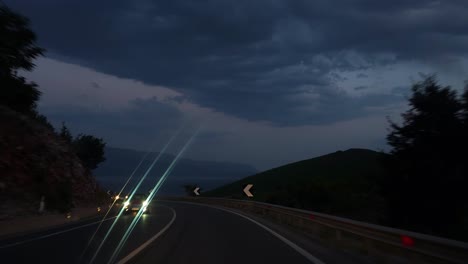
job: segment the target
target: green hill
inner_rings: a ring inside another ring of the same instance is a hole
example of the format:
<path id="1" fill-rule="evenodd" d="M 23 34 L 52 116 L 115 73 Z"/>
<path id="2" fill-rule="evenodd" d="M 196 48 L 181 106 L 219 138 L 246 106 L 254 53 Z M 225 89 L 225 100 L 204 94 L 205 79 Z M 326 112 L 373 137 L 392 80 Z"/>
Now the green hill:
<path id="1" fill-rule="evenodd" d="M 381 184 L 384 172 L 381 162 L 385 154 L 365 149 L 352 149 L 345 151 L 340 151 L 326 155 L 281 166 L 243 179 L 205 193 L 205 196 L 237 198 L 245 198 L 242 189 L 247 184 L 253 184 L 254 200 L 306 209 L 378 223 L 382 221 L 385 214 L 384 200 L 381 195 Z"/>

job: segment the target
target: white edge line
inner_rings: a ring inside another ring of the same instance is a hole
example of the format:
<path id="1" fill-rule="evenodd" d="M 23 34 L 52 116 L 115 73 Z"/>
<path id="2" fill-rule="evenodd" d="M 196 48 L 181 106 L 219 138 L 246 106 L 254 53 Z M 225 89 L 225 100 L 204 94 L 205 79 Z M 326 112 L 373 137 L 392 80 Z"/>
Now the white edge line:
<path id="1" fill-rule="evenodd" d="M 325 263 L 311 254 L 310 253 L 293 242 L 284 237 L 266 226 L 244 215 L 231 210 L 215 206 L 196 203 L 189 202 L 171 201 L 166 201 L 169 202 L 182 203 L 191 204 L 208 207 L 228 212 L 239 216 L 252 222 L 261 227 L 295 250 L 304 257 L 308 260 L 315 264 L 325 264 Z"/>
<path id="2" fill-rule="evenodd" d="M 125 264 L 147 247 L 153 242 L 167 230 L 172 224 L 175 221 L 176 217 L 176 213 L 174 209 L 170 207 L 164 206 L 171 210 L 173 214 L 173 216 L 170 222 L 162 229 L 159 232 L 144 243 L 134 250 L 124 258 L 117 262 L 117 264 Z"/>
<path id="3" fill-rule="evenodd" d="M 107 221 L 116 218 L 114 217 L 116 216 L 101 220 L 83 225 L 64 230 L 55 232 L 53 233 L 37 237 L 35 237 L 21 241 L 12 243 L 10 244 L 0 246 L 0 249 L 8 248 L 30 242 L 46 238 L 65 233 L 78 229 L 89 226 L 97 224 L 101 222 Z"/>

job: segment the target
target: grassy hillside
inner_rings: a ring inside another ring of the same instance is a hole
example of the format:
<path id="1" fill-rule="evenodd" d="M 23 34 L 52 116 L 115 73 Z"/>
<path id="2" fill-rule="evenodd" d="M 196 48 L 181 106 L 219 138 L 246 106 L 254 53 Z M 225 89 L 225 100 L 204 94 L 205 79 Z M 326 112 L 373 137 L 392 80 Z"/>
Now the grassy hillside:
<path id="1" fill-rule="evenodd" d="M 346 151 L 340 151 L 315 158 L 293 163 L 266 171 L 243 179 L 205 193 L 206 196 L 240 198 L 245 197 L 242 192 L 243 186 L 249 183 L 253 184 L 254 200 L 301 208 L 374 222 L 381 222 L 385 212 L 384 202 L 381 196 L 380 186 L 384 171 L 381 165 L 381 160 L 385 154 L 365 149 L 351 149 Z"/>

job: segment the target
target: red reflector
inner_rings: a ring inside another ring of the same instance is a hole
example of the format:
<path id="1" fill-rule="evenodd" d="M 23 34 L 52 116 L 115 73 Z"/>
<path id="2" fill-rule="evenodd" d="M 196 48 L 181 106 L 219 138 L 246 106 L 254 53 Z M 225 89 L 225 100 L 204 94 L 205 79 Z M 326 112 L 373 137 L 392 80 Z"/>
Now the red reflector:
<path id="1" fill-rule="evenodd" d="M 401 237 L 401 241 L 404 246 L 406 246 L 410 247 L 414 245 L 414 241 L 411 237 L 403 235 Z"/>

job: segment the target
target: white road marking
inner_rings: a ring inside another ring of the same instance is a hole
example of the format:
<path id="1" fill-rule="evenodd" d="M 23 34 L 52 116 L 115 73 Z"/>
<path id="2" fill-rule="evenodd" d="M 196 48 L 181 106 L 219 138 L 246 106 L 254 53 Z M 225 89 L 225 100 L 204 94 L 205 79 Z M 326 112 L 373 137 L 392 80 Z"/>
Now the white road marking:
<path id="1" fill-rule="evenodd" d="M 115 218 L 115 215 L 114 217 L 108 218 L 104 220 L 101 220 L 83 225 L 64 230 L 59 231 L 41 236 L 13 243 L 5 245 L 0 246 L 0 249 L 8 248 L 30 242 L 46 238 L 65 233 L 78 229 L 86 227 L 100 223 L 102 221 L 107 221 Z"/>
<path id="2" fill-rule="evenodd" d="M 255 220 L 248 217 L 244 215 L 231 210 L 215 206 L 196 203 L 188 202 L 173 201 L 169 201 L 167 202 L 182 203 L 191 204 L 195 205 L 208 207 L 216 209 L 225 211 L 239 216 L 254 223 L 270 233 L 298 252 L 300 254 L 306 258 L 306 259 L 315 264 L 325 264 L 325 263 L 308 252 L 293 242 L 284 237 L 266 226 L 260 223 Z"/>
<path id="3" fill-rule="evenodd" d="M 155 235 L 147 241 L 134 250 L 124 258 L 117 262 L 117 264 L 125 264 L 147 247 L 153 242 L 160 236 L 172 225 L 176 218 L 176 213 L 174 209 L 170 207 L 164 206 L 171 210 L 173 214 L 173 216 L 170 222 L 162 229 Z"/>

